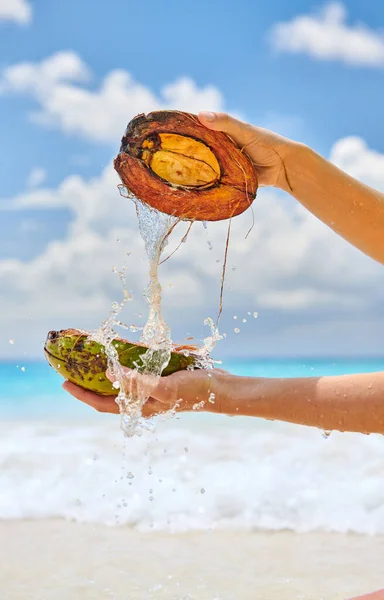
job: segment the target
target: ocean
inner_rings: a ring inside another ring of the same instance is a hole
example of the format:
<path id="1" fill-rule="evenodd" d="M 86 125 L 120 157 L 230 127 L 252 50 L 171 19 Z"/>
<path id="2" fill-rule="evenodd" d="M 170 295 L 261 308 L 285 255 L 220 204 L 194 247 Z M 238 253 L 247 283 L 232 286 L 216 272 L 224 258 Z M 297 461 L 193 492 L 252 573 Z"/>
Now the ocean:
<path id="1" fill-rule="evenodd" d="M 100 414 L 76 401 L 61 389 L 62 380 L 45 362 L 0 362 L 0 520 L 62 518 L 84 523 L 127 526 L 138 531 L 186 532 L 205 530 L 324 532 L 384 534 L 384 436 L 333 432 L 326 440 L 319 430 L 277 422 L 201 414 L 184 414 L 171 418 L 158 420 L 154 431 L 135 438 L 124 439 L 117 416 Z M 240 375 L 291 377 L 327 375 L 378 371 L 383 369 L 384 359 L 256 359 L 252 361 L 226 361 L 222 367 Z"/>

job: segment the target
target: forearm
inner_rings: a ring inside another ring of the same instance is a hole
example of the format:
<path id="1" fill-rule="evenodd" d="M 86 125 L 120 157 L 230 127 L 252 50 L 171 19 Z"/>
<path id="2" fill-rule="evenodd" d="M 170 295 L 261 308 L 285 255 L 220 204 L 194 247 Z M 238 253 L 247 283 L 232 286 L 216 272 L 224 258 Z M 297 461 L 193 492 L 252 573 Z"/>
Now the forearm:
<path id="1" fill-rule="evenodd" d="M 285 177 L 281 177 L 281 187 L 292 195 L 312 213 L 346 240 L 374 259 L 384 264 L 384 194 L 362 184 L 304 145 L 294 144 L 284 156 Z"/>
<path id="2" fill-rule="evenodd" d="M 384 372 L 363 374 L 315 378 L 291 378 L 283 379 L 232 377 L 225 379 L 217 395 L 215 405 L 210 405 L 209 410 L 231 415 L 253 416 L 271 420 L 277 420 L 311 426 L 326 430 L 334 430 L 367 433 L 384 433 Z"/>

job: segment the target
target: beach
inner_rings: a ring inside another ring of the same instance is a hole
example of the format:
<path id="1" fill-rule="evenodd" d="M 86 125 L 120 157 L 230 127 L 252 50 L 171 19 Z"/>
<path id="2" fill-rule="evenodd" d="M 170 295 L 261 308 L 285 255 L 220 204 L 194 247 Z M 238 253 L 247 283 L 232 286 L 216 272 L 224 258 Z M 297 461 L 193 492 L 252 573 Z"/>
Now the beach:
<path id="1" fill-rule="evenodd" d="M 342 600 L 384 587 L 384 436 L 334 433 L 326 438 L 316 429 L 268 421 L 192 413 L 155 421 L 153 430 L 126 439 L 119 427 L 119 417 L 96 413 L 61 391 L 59 377 L 43 363 L 25 364 L 22 373 L 17 365 L 0 364 L 3 385 L 0 409 L 0 600 L 154 599 L 183 600 Z M 378 369 L 378 362 L 356 364 L 331 362 L 283 363 L 232 364 L 231 369 L 241 374 L 291 375 Z"/>
<path id="2" fill-rule="evenodd" d="M 384 536 L 372 536 L 317 533 L 297 534 L 290 532 L 192 532 L 181 534 L 141 533 L 125 527 L 111 527 L 54 520 L 38 521 L 13 521 L 0 523 L 0 536 L 3 541 L 0 551 L 0 587 L 3 600 L 95 600 L 111 598 L 117 600 L 165 599 L 170 600 L 341 600 L 383 586 L 382 569 L 384 550 Z"/>

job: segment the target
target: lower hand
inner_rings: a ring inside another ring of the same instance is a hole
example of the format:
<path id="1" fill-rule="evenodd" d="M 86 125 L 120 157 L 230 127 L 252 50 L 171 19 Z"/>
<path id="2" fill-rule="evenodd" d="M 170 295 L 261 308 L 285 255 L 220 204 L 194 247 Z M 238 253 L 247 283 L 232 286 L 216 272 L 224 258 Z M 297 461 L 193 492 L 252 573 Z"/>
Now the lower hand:
<path id="1" fill-rule="evenodd" d="M 181 371 L 165 377 L 158 378 L 152 375 L 142 374 L 124 367 L 124 387 L 134 395 L 139 391 L 140 396 L 148 399 L 142 408 L 142 415 L 148 418 L 171 410 L 184 411 L 201 410 L 216 412 L 220 413 L 225 389 L 222 384 L 231 376 L 221 369 L 185 371 Z M 103 396 L 84 389 L 66 380 L 63 385 L 64 389 L 77 399 L 94 408 L 99 412 L 118 414 L 120 409 L 116 401 L 116 396 Z M 107 370 L 107 377 L 113 382 L 117 379 Z"/>

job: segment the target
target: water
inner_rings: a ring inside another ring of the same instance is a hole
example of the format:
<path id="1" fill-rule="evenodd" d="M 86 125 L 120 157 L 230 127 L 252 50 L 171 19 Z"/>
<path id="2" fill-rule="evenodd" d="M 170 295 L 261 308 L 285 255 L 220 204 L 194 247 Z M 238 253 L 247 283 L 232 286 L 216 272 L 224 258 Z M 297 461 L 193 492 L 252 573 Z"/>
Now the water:
<path id="1" fill-rule="evenodd" d="M 142 371 L 156 378 L 160 377 L 163 370 L 169 362 L 172 347 L 171 332 L 163 317 L 161 307 L 162 290 L 158 275 L 158 269 L 161 255 L 167 243 L 168 237 L 179 220 L 161 213 L 136 200 L 135 201 L 140 233 L 144 241 L 149 263 L 149 284 L 145 294 L 149 307 L 148 319 L 142 330 L 140 342 L 148 347 L 148 351 L 142 357 L 140 366 Z M 119 363 L 118 352 L 113 342 L 118 337 L 115 330 L 116 326 L 125 326 L 119 319 L 120 315 L 126 304 L 133 297 L 128 293 L 124 270 L 120 274 L 123 291 L 123 299 L 121 303 L 114 302 L 110 315 L 90 337 L 104 346 L 108 361 L 109 369 L 116 379 L 114 386 L 118 391 L 116 401 L 119 406 L 121 418 L 121 429 L 127 437 L 139 435 L 149 427 L 148 422 L 141 417 L 141 410 L 148 397 L 146 389 L 140 384 L 140 380 L 134 383 L 132 379 L 127 378 Z"/>
<path id="2" fill-rule="evenodd" d="M 179 221 L 177 218 L 161 213 L 136 199 L 135 201 L 140 233 L 145 243 L 146 252 L 149 260 L 149 285 L 144 294 L 149 306 L 148 320 L 142 330 L 140 342 L 149 349 L 141 358 L 141 371 L 153 378 L 159 378 L 170 359 L 172 347 L 171 331 L 163 317 L 161 304 L 162 298 L 162 290 L 158 274 L 158 270 L 162 254 L 168 242 L 168 238 Z M 115 330 L 116 326 L 127 328 L 120 320 L 120 315 L 126 304 L 132 297 L 127 289 L 125 270 L 119 272 L 123 290 L 123 299 L 120 303 L 114 302 L 110 314 L 98 330 L 91 335 L 90 339 L 96 341 L 105 347 L 109 369 L 116 379 L 114 386 L 118 391 L 116 401 L 119 406 L 121 418 L 121 429 L 127 437 L 141 434 L 151 426 L 141 416 L 141 410 L 148 398 L 148 387 L 143 385 L 140 379 L 127 378 L 119 363 L 118 354 L 114 341 L 117 335 Z M 205 338 L 203 346 L 197 351 L 197 362 L 200 368 L 212 368 L 214 362 L 210 356 L 216 344 L 222 337 L 211 318 L 207 318 L 205 322 L 210 328 L 212 334 Z M 191 226 L 181 241 L 185 241 Z"/>
<path id="3" fill-rule="evenodd" d="M 334 433 L 325 441 L 318 430 L 256 419 L 230 418 L 194 411 L 157 424 L 155 433 L 144 432 L 142 436 L 124 440 L 115 416 L 96 413 L 61 390 L 61 378 L 46 363 L 0 363 L 1 396 L 0 405 L 0 519 L 62 517 L 82 521 L 127 525 L 138 530 L 190 531 L 198 529 L 248 529 L 310 531 L 321 530 L 384 533 L 384 436 Z M 222 367 L 238 375 L 283 377 L 329 375 L 383 370 L 384 359 L 256 360 L 225 361 Z"/>

